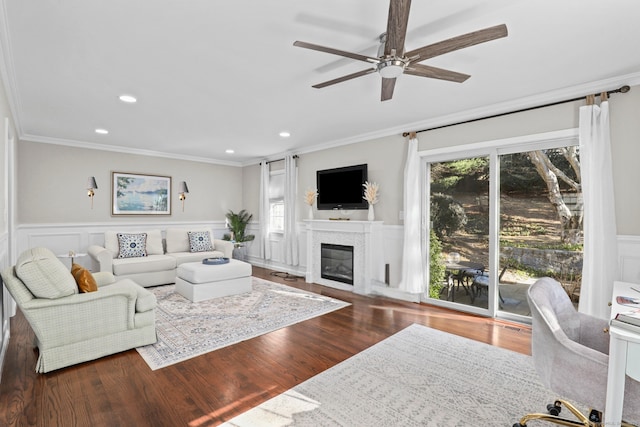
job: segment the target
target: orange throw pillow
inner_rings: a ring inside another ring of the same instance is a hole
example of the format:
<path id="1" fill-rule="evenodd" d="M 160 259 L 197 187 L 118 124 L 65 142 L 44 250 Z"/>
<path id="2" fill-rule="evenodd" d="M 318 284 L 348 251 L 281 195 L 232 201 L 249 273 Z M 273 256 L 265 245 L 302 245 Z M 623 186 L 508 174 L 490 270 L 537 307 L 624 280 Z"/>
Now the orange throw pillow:
<path id="1" fill-rule="evenodd" d="M 79 265 L 74 262 L 71 269 L 71 274 L 72 274 L 77 284 L 80 293 L 94 292 L 98 290 L 97 283 L 90 272 L 86 269 Z"/>

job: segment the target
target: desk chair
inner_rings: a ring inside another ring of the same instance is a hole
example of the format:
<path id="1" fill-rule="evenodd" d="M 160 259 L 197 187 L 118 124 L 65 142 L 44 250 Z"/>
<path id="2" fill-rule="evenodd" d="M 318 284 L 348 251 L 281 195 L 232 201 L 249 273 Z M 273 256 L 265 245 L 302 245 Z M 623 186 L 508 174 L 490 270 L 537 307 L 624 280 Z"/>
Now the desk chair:
<path id="1" fill-rule="evenodd" d="M 577 312 L 560 283 L 550 278 L 541 278 L 529 288 L 527 295 L 532 315 L 532 354 L 534 364 L 543 384 L 554 392 L 592 408 L 604 409 L 605 405 L 609 351 L 608 321 Z M 593 410 L 588 416 L 583 414 L 572 404 L 562 399 L 558 399 L 553 403 L 546 406 L 549 413 L 535 413 L 526 415 L 512 427 L 525 427 L 528 421 L 538 419 L 566 426 L 602 426 L 602 417 L 600 412 Z M 640 422 L 640 383 L 627 376 L 623 412 L 623 418 L 636 424 Z M 579 421 L 560 417 L 561 406 L 566 407 Z"/>

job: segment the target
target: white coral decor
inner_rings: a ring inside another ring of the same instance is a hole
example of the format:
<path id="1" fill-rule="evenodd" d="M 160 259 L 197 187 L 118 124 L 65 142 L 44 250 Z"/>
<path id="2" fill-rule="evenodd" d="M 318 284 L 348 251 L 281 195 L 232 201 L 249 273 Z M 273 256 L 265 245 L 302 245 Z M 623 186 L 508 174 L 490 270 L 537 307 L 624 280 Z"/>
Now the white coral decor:
<path id="1" fill-rule="evenodd" d="M 315 202 L 317 195 L 318 195 L 317 190 L 313 189 L 307 189 L 305 193 L 305 202 L 310 206 L 312 206 Z"/>
<path id="2" fill-rule="evenodd" d="M 366 181 L 363 185 L 364 189 L 364 193 L 363 198 L 371 205 L 375 205 L 378 201 L 378 197 L 379 187 L 378 183 Z"/>

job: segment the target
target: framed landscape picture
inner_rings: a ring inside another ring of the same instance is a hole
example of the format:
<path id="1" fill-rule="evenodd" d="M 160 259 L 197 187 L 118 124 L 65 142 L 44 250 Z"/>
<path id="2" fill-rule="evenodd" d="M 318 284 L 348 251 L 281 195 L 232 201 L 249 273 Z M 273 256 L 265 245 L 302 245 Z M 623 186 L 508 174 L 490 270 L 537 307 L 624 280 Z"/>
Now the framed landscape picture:
<path id="1" fill-rule="evenodd" d="M 171 177 L 117 172 L 112 172 L 112 215 L 171 215 Z"/>

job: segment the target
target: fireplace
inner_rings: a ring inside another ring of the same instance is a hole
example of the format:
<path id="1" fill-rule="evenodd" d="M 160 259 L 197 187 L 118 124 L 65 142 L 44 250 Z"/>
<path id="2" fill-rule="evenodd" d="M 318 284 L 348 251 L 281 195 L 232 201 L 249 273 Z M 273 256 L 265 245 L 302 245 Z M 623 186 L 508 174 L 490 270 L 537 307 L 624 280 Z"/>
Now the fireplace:
<path id="1" fill-rule="evenodd" d="M 307 233 L 306 240 L 306 263 L 307 270 L 305 278 L 306 282 L 318 284 L 363 295 L 371 295 L 374 284 L 384 285 L 384 272 L 383 233 L 381 221 L 333 220 L 305 220 Z M 325 251 L 324 245 L 350 250 L 353 259 L 349 265 L 352 269 L 351 283 L 334 278 L 327 279 L 322 264 Z"/>
<path id="2" fill-rule="evenodd" d="M 354 271 L 353 255 L 354 247 L 350 246 L 321 243 L 321 277 L 327 279 L 353 285 L 353 269 Z"/>

